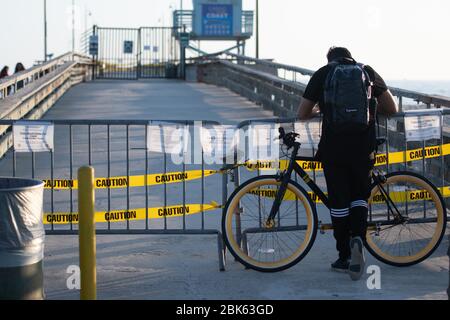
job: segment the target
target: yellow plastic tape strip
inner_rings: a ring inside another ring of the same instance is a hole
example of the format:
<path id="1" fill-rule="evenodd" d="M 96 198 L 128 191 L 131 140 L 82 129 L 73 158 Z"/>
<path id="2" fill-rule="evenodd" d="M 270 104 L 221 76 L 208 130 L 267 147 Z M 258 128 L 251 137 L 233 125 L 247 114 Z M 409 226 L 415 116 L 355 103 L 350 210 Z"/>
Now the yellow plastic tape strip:
<path id="1" fill-rule="evenodd" d="M 395 190 L 389 193 L 391 199 L 396 203 L 412 202 L 417 201 L 430 200 L 431 198 L 430 194 L 426 190 L 404 191 L 395 191 Z M 384 197 L 381 193 L 377 193 L 372 199 L 371 203 L 379 203 L 384 202 Z M 446 187 L 438 188 L 444 198 L 450 197 L 450 187 L 448 186 Z"/>
<path id="2" fill-rule="evenodd" d="M 250 194 L 262 197 L 269 198 L 275 198 L 277 190 L 275 189 L 268 189 L 262 188 L 264 189 L 258 188 L 260 189 L 253 189 L 247 192 Z M 283 198 L 283 200 L 289 201 L 293 201 L 298 199 L 295 193 L 289 190 L 287 190 Z M 312 192 L 308 192 L 308 194 L 313 201 L 317 203 L 321 203 L 321 201 L 316 194 Z"/>
<path id="3" fill-rule="evenodd" d="M 183 180 L 188 181 L 202 178 L 202 170 L 191 170 L 193 171 L 179 172 L 174 172 L 163 174 L 153 174 L 147 175 L 147 185 L 156 185 L 176 183 L 182 182 Z M 100 178 L 95 179 L 95 185 L 96 189 L 105 189 L 109 188 L 113 189 L 131 187 L 145 187 L 145 175 L 139 176 L 130 176 L 129 179 L 125 176 L 120 177 Z M 62 179 L 55 179 L 53 180 L 44 180 L 45 185 L 45 189 L 51 189 L 53 184 L 54 190 L 61 190 L 78 189 L 78 180 Z M 209 170 L 205 170 L 203 176 L 206 177 L 219 173 L 219 171 Z"/>
<path id="4" fill-rule="evenodd" d="M 425 190 L 417 190 L 413 191 L 396 191 L 390 192 L 391 199 L 395 202 L 403 202 L 407 201 L 410 202 L 424 200 L 429 200 L 431 195 Z M 267 198 L 275 198 L 277 190 L 273 189 L 252 189 L 247 193 Z M 289 190 L 287 190 L 284 196 L 283 200 L 288 201 L 293 201 L 297 199 L 296 194 Z M 450 197 L 450 186 L 445 186 L 447 187 L 438 188 L 444 198 Z M 371 203 L 379 203 L 384 202 L 384 197 L 378 193 L 372 199 Z M 313 202 L 318 203 L 322 203 L 322 202 L 315 193 L 311 192 L 307 192 Z"/>
<path id="5" fill-rule="evenodd" d="M 405 162 L 421 160 L 424 158 L 426 159 L 449 155 L 450 153 L 450 144 L 446 144 L 441 146 L 434 146 L 403 151 L 389 153 L 387 158 L 385 154 L 381 154 L 377 155 L 376 164 L 377 166 L 381 165 L 385 165 L 389 160 L 389 164 L 396 164 Z"/>
<path id="6" fill-rule="evenodd" d="M 375 166 L 379 166 L 388 164 L 396 164 L 405 162 L 422 160 L 423 158 L 428 159 L 437 157 L 450 155 L 450 144 L 445 144 L 441 146 L 434 146 L 409 150 L 406 151 L 392 152 L 387 155 L 385 154 L 378 154 L 376 157 L 376 162 Z M 246 163 L 246 167 L 249 171 L 258 170 L 286 170 L 288 165 L 288 160 L 280 160 L 277 167 L 275 161 L 250 161 Z M 318 171 L 323 170 L 322 163 L 315 161 L 296 161 L 305 171 L 311 171 L 315 170 Z"/>
<path id="7" fill-rule="evenodd" d="M 180 217 L 201 213 L 203 211 L 209 211 L 221 208 L 221 206 L 214 202 L 209 203 L 211 204 L 191 204 L 163 207 L 148 208 L 148 219 L 156 219 Z M 115 223 L 119 222 L 145 220 L 146 218 L 146 211 L 145 207 L 140 209 L 121 210 L 106 212 L 95 212 L 95 219 L 96 223 L 101 223 L 108 222 Z M 48 213 L 44 214 L 44 224 L 55 224 L 60 225 L 72 223 L 77 225 L 79 221 L 79 217 L 78 213 L 68 213 L 60 212 L 55 214 Z"/>

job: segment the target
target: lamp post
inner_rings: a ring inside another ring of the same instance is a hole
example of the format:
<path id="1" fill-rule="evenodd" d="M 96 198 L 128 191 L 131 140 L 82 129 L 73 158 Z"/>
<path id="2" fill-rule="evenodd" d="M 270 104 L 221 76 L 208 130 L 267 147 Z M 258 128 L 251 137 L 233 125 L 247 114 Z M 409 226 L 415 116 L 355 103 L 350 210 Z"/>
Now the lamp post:
<path id="1" fill-rule="evenodd" d="M 47 61 L 47 55 L 48 57 L 47 50 L 47 2 L 48 1 L 44 0 L 44 61 Z"/>
<path id="2" fill-rule="evenodd" d="M 75 50 L 75 0 L 72 0 L 72 51 L 74 54 Z"/>
<path id="3" fill-rule="evenodd" d="M 256 0 L 256 59 L 259 59 L 259 0 Z"/>

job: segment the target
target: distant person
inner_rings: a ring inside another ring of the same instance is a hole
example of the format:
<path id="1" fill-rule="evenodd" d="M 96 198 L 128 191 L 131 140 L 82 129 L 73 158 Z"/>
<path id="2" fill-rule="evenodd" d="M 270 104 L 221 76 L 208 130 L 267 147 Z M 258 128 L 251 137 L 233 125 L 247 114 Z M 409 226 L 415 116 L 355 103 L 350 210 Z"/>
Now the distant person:
<path id="1" fill-rule="evenodd" d="M 19 63 L 16 64 L 15 71 L 14 73 L 16 74 L 26 70 L 23 64 L 19 62 Z M 22 80 L 17 82 L 17 90 L 19 90 L 23 88 L 24 86 L 24 81 Z"/>
<path id="2" fill-rule="evenodd" d="M 313 74 L 305 91 L 298 115 L 301 120 L 307 120 L 319 113 L 323 114 L 322 133 L 317 156 L 323 164 L 329 199 L 330 211 L 339 258 L 331 266 L 334 271 L 348 272 L 352 280 L 358 280 L 365 271 L 364 243 L 367 230 L 368 202 L 370 195 L 371 174 L 375 161 L 375 151 L 377 147 L 375 124 L 376 112 L 389 116 L 397 113 L 398 107 L 384 81 L 377 72 L 369 66 L 360 64 L 355 61 L 348 49 L 341 47 L 331 47 L 327 55 L 328 64 Z"/>
<path id="3" fill-rule="evenodd" d="M 15 72 L 14 72 L 15 74 L 25 70 L 25 68 L 23 64 L 19 62 L 20 63 L 17 63 L 15 68 Z"/>
<path id="4" fill-rule="evenodd" d="M 0 79 L 1 79 L 5 78 L 9 76 L 9 68 L 8 66 L 4 66 L 2 70 L 0 72 Z M 10 93 L 12 88 L 10 85 L 7 89 L 7 93 L 6 95 L 7 97 Z"/>
<path id="5" fill-rule="evenodd" d="M 4 67 L 0 72 L 0 79 L 4 78 L 9 76 L 9 68 L 8 66 L 4 66 Z"/>

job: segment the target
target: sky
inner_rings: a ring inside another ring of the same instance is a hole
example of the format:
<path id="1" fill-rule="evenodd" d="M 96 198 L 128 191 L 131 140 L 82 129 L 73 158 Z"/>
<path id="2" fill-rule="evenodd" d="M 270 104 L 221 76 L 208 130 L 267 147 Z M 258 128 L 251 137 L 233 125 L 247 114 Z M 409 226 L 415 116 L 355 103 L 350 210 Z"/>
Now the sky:
<path id="1" fill-rule="evenodd" d="M 450 11 L 450 1 L 446 0 L 303 0 L 260 0 L 260 57 L 315 70 L 326 63 L 325 55 L 330 46 L 346 46 L 358 61 L 372 65 L 385 79 L 412 80 L 450 80 L 450 25 L 448 18 Z M 44 55 L 43 0 L 0 0 L 0 40 L 0 66 L 9 65 L 12 70 L 17 61 L 22 61 L 28 68 L 37 60 L 42 60 Z M 87 26 L 95 25 L 111 27 L 171 26 L 171 8 L 179 9 L 181 0 L 75 0 L 76 36 L 76 48 L 80 49 L 80 36 Z M 49 52 L 59 55 L 72 49 L 72 0 L 47 0 L 48 13 L 48 42 Z M 232 46 L 232 43 L 210 43 L 202 42 L 201 49 L 210 52 Z M 247 43 L 246 55 L 255 56 L 255 38 Z M 245 10 L 254 10 L 256 0 L 243 0 Z M 191 0 L 183 0 L 183 8 L 188 9 L 192 8 Z"/>

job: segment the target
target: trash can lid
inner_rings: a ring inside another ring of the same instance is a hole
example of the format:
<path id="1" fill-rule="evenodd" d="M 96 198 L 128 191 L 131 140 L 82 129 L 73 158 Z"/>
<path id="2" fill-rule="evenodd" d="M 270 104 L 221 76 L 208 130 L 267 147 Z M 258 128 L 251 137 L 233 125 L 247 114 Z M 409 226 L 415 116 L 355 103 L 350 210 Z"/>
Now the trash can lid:
<path id="1" fill-rule="evenodd" d="M 43 181 L 39 180 L 19 178 L 1 177 L 0 178 L 0 192 L 22 191 L 39 188 L 43 187 L 44 183 Z"/>

